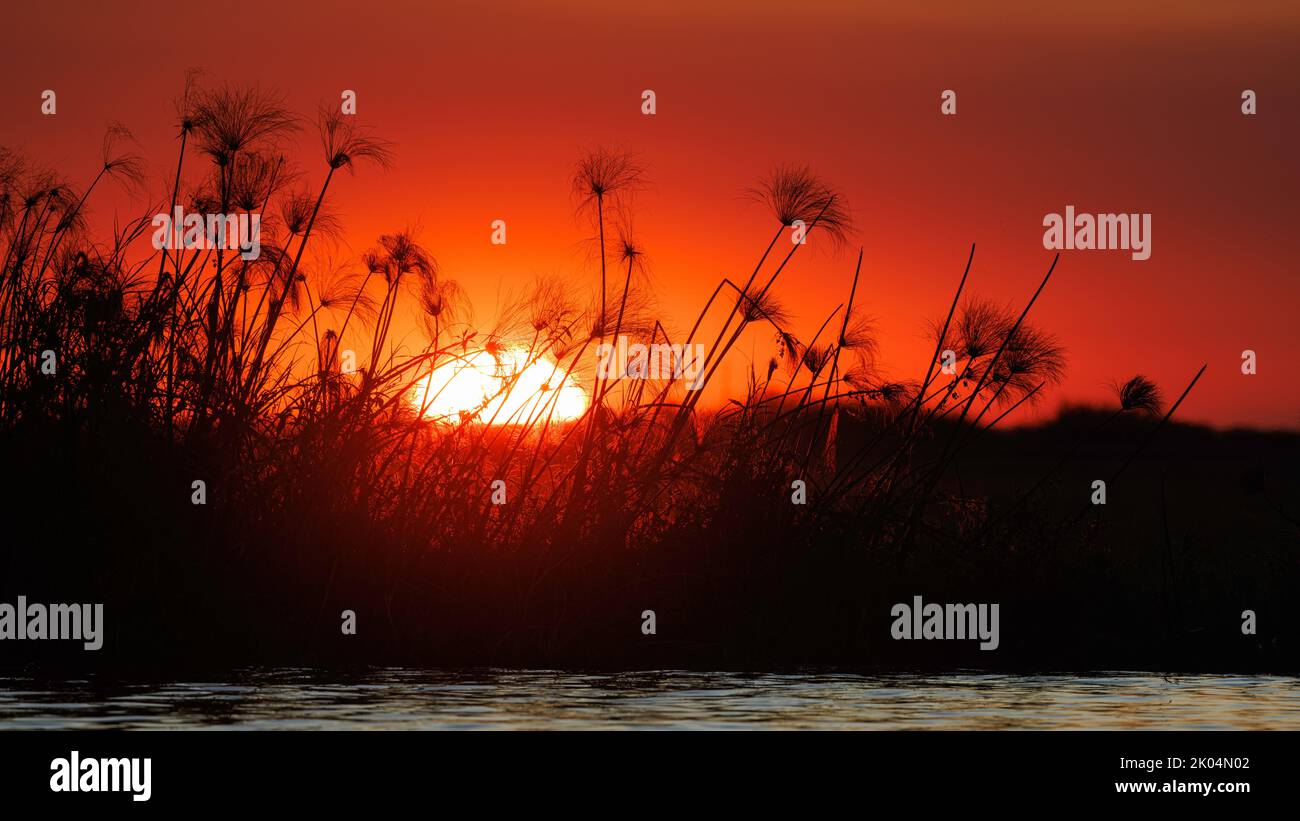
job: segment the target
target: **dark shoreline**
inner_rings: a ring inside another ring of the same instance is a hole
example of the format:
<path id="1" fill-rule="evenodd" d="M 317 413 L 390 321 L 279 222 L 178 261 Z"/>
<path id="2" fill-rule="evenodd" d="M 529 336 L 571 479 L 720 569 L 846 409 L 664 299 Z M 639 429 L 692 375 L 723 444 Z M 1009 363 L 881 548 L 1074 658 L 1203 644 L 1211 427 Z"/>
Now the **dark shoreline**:
<path id="1" fill-rule="evenodd" d="M 815 667 L 875 671 L 976 669 L 988 672 L 1124 670 L 1295 674 L 1300 671 L 1300 610 L 1291 597 L 1300 586 L 1300 535 L 1274 508 L 1295 497 L 1300 435 L 1214 431 L 1173 424 L 1115 490 L 1107 506 L 1069 532 L 1059 528 L 1084 492 L 1068 496 L 1131 440 L 1135 431 L 1121 429 L 1087 449 L 1008 531 L 980 544 L 917 542 L 906 552 L 853 549 L 856 520 L 828 516 L 806 542 L 793 546 L 739 531 L 700 554 L 708 536 L 623 550 L 550 544 L 527 556 L 484 549 L 397 556 L 350 548 L 367 537 L 346 520 L 323 522 L 308 535 L 285 531 L 251 542 L 237 515 L 150 496 L 175 480 L 165 461 L 139 454 L 124 462 L 73 447 L 58 458 L 51 439 L 0 439 L 8 457 L 23 449 L 40 481 L 5 480 L 3 513 L 11 522 L 51 522 L 47 528 L 17 528 L 0 552 L 0 601 L 104 602 L 106 634 L 102 651 L 81 651 L 79 642 L 0 642 L 0 669 L 179 672 L 194 669 L 228 670 L 248 665 L 317 666 L 338 671 L 363 666 L 601 670 L 777 670 Z M 1090 418 L 1076 414 L 1044 427 L 993 433 L 960 466 L 965 494 L 984 499 L 990 517 Z M 1001 644 L 992 652 L 967 641 L 892 641 L 890 606 L 916 595 L 934 602 L 998 602 L 1001 607 Z M 358 613 L 358 635 L 342 636 L 338 616 L 346 608 Z M 640 633 L 642 609 L 657 611 L 657 634 Z M 1242 634 L 1240 612 L 1257 612 L 1257 635 Z M 80 498 L 80 509 L 66 507 L 64 498 Z"/>

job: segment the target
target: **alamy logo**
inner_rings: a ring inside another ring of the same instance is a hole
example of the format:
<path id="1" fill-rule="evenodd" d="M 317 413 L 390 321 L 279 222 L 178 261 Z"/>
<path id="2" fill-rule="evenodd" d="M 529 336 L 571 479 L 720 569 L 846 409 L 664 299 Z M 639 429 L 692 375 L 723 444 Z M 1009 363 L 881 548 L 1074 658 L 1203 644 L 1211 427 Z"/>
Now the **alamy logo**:
<path id="1" fill-rule="evenodd" d="M 148 801 L 151 796 L 151 758 L 80 759 L 79 751 L 73 750 L 68 758 L 56 758 L 51 761 L 50 768 L 53 773 L 50 779 L 50 789 L 54 792 L 131 792 L 135 802 Z"/>
<path id="2" fill-rule="evenodd" d="M 260 255 L 260 214 L 252 213 L 230 214 L 185 214 L 181 206 L 175 206 L 174 215 L 159 213 L 151 220 L 155 231 L 152 238 L 153 247 L 158 250 L 195 249 L 215 249 L 238 250 L 242 259 L 247 260 L 257 259 Z"/>
<path id="3" fill-rule="evenodd" d="M 690 345 L 659 343 L 648 345 L 639 343 L 629 345 L 626 337 L 620 335 L 615 343 L 601 343 L 597 350 L 598 359 L 597 378 L 608 381 L 625 378 L 658 380 L 685 379 L 687 390 L 698 390 L 701 386 L 699 382 L 705 362 L 705 346 L 700 343 Z"/>
<path id="4" fill-rule="evenodd" d="M 1130 250 L 1133 260 L 1148 260 L 1151 254 L 1151 214 L 1076 214 L 1073 205 L 1066 205 L 1065 214 L 1050 213 L 1045 216 L 1042 223 L 1046 230 L 1043 239 L 1044 248 L 1050 250 Z"/>
<path id="5" fill-rule="evenodd" d="M 999 645 L 999 604 L 923 604 L 921 596 L 914 596 L 912 604 L 900 603 L 891 607 L 891 614 L 895 619 L 891 628 L 891 637 L 896 640 L 936 639 L 943 640 L 980 640 L 980 650 L 996 650 Z"/>
<path id="6" fill-rule="evenodd" d="M 7 603 L 0 603 L 0 640 L 82 640 L 84 649 L 96 651 L 103 646 L 103 604 L 28 604 L 25 596 L 17 596 L 17 606 Z"/>

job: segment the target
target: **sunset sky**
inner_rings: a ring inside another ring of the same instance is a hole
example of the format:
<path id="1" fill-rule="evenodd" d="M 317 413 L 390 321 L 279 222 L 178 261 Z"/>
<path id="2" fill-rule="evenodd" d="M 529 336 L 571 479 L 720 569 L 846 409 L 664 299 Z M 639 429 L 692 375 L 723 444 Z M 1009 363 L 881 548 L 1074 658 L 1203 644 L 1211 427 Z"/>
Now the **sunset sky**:
<path id="1" fill-rule="evenodd" d="M 1014 11 L 979 13 L 965 3 L 927 3 L 924 11 L 864 2 L 613 3 L 354 3 L 316 0 L 292 3 L 39 3 L 9 9 L 9 42 L 0 55 L 0 140 L 82 182 L 93 176 L 105 125 L 119 120 L 133 131 L 151 165 L 150 197 L 164 200 L 175 163 L 174 99 L 189 67 L 202 68 L 209 86 L 231 81 L 276 90 L 304 116 L 354 88 L 360 120 L 397 145 L 394 170 L 362 168 L 331 191 L 346 230 L 341 256 L 359 255 L 381 235 L 413 225 L 446 272 L 465 287 L 484 326 L 508 294 L 520 294 L 538 274 L 559 273 L 589 287 L 594 281 L 568 187 L 573 163 L 583 148 L 612 145 L 630 150 L 646 165 L 650 186 L 638 196 L 636 226 L 649 255 L 655 292 L 664 315 L 683 331 L 724 274 L 745 279 L 772 233 L 771 217 L 742 194 L 777 163 L 804 163 L 847 195 L 857 229 L 850 250 L 800 252 L 777 288 L 805 337 L 847 296 L 858 246 L 865 250 L 859 304 L 879 321 L 882 370 L 898 379 L 919 377 L 926 365 L 925 319 L 943 316 L 973 241 L 977 245 L 969 291 L 1021 307 L 1054 255 L 1042 247 L 1044 215 L 1062 211 L 1152 213 L 1152 256 L 1139 262 L 1123 251 L 1066 251 L 1032 317 L 1069 351 L 1067 381 L 1024 421 L 1053 414 L 1063 402 L 1103 402 L 1107 382 L 1145 372 L 1175 397 L 1202 363 L 1210 365 L 1179 418 L 1222 426 L 1300 427 L 1300 390 L 1291 365 L 1300 295 L 1299 211 L 1300 7 L 1290 2 L 1196 11 L 1179 4 L 1091 3 L 1074 10 L 1025 1 Z M 762 369 L 772 347 L 758 336 L 739 350 L 727 378 L 739 390 L 748 356 Z M 314 191 L 323 174 L 318 150 L 306 131 L 299 160 Z M 39 95 L 47 88 L 58 92 L 58 115 L 41 116 Z M 940 116 L 940 92 L 957 91 L 957 116 Z M 490 245 L 490 224 L 507 220 L 508 245 Z M 1258 352 L 1259 374 L 1241 375 L 1242 350 Z M 1242 89 L 1258 93 L 1258 115 L 1241 114 Z M 641 115 L 642 90 L 657 92 L 657 114 Z M 112 198 L 92 204 L 101 218 L 112 216 Z"/>

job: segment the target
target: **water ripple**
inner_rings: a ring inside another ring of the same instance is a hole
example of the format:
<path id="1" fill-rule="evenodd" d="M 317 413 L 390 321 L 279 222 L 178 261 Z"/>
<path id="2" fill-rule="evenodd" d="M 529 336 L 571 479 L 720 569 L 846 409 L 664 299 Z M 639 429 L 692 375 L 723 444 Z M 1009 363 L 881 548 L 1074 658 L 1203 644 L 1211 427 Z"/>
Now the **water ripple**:
<path id="1" fill-rule="evenodd" d="M 1079 676 L 961 675 L 746 674 L 669 671 L 601 675 L 550 671 L 438 671 L 387 669 L 342 679 L 308 669 L 245 670 L 231 680 L 130 683 L 87 680 L 55 683 L 0 677 L 0 729 L 659 729 L 1220 729 L 1300 729 L 1300 679 L 1285 677 L 1158 676 L 1120 673 Z"/>

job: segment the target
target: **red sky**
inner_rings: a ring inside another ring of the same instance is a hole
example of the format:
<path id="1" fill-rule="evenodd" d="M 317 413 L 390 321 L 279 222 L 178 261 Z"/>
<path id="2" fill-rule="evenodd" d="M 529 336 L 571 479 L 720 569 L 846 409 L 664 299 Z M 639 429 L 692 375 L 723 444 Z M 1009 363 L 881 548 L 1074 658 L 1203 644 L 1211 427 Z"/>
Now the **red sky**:
<path id="1" fill-rule="evenodd" d="M 918 11 L 867 3 L 645 3 L 395 3 L 373 2 L 228 3 L 114 4 L 46 2 L 9 9 L 9 43 L 0 54 L 0 140 L 78 180 L 92 175 L 104 126 L 118 120 L 135 132 L 154 174 L 151 192 L 160 199 L 175 160 L 173 100 L 189 67 L 202 68 L 209 83 L 248 83 L 279 91 L 303 115 L 356 89 L 359 119 L 396 144 L 397 166 L 388 173 L 364 168 L 332 190 L 346 229 L 345 256 L 366 250 L 378 235 L 414 225 L 445 271 L 464 285 L 486 325 L 504 294 L 521 293 L 537 274 L 557 273 L 591 284 L 567 183 L 582 148 L 620 145 L 645 162 L 652 185 L 637 198 L 637 228 L 649 253 L 658 301 L 673 326 L 687 328 L 721 276 L 746 277 L 773 230 L 769 216 L 741 195 L 777 163 L 806 163 L 848 196 L 857 229 L 852 253 L 800 252 L 777 288 L 805 338 L 847 294 L 857 245 L 866 249 L 859 303 L 879 320 L 882 368 L 895 378 L 916 378 L 929 355 L 923 323 L 945 311 L 972 242 L 978 245 L 969 290 L 1021 306 L 1053 257 L 1042 246 L 1043 216 L 1072 204 L 1080 211 L 1152 213 L 1152 256 L 1140 262 L 1119 251 L 1066 251 L 1032 317 L 1069 349 L 1069 376 L 1035 414 L 1052 414 L 1062 402 L 1103 401 L 1105 384 L 1141 371 L 1176 395 L 1203 362 L 1210 366 L 1179 417 L 1213 424 L 1300 427 L 1300 390 L 1287 362 L 1300 337 L 1294 322 L 1300 299 L 1297 127 L 1300 122 L 1300 5 L 1277 3 L 1188 10 L 1183 4 L 1089 3 L 1072 10 L 1028 1 L 979 12 L 965 3 L 936 3 Z M 728 378 L 739 388 L 747 356 L 765 364 L 770 347 L 758 337 L 741 349 Z M 322 179 L 316 148 L 305 140 L 301 159 L 309 186 Z M 951 88 L 959 95 L 957 117 L 939 115 L 939 92 Z M 1259 114 L 1242 116 L 1239 95 L 1247 88 L 1257 91 Z M 490 222 L 507 220 L 509 244 L 490 245 Z M 57 90 L 58 115 L 40 115 L 40 93 Z M 1241 375 L 1241 352 L 1257 351 L 1259 374 Z M 644 88 L 657 93 L 657 115 L 639 113 Z"/>

